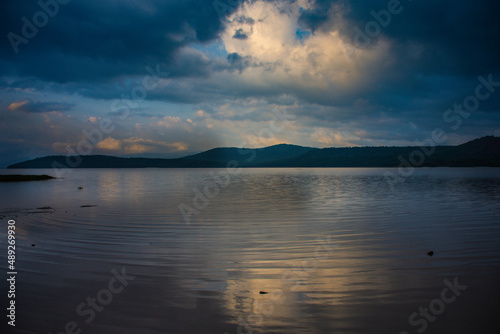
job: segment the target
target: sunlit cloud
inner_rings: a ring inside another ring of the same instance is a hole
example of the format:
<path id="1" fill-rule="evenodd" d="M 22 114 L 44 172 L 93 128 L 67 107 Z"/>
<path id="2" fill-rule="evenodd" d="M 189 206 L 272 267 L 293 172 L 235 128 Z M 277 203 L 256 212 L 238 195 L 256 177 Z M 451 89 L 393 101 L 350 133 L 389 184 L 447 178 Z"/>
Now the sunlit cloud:
<path id="1" fill-rule="evenodd" d="M 26 101 L 15 102 L 11 103 L 8 107 L 8 110 L 15 111 L 19 110 L 20 109 L 25 105 L 29 103 L 31 101 L 26 100 Z"/>
<path id="2" fill-rule="evenodd" d="M 167 152 L 179 152 L 186 151 L 189 146 L 187 143 L 179 142 L 169 143 L 134 137 L 125 139 L 117 139 L 109 137 L 98 143 L 97 148 L 101 150 L 110 152 L 114 154 L 133 154 Z"/>
<path id="3" fill-rule="evenodd" d="M 311 139 L 315 146 L 322 147 L 339 147 L 354 146 L 358 146 L 349 141 L 350 140 L 339 132 L 328 128 L 316 128 L 311 135 Z M 349 137 L 353 138 L 352 134 Z M 360 139 L 358 137 L 354 139 Z"/>
<path id="4" fill-rule="evenodd" d="M 63 112 L 71 110 L 73 105 L 68 103 L 62 102 L 53 102 L 37 101 L 33 101 L 28 99 L 28 100 L 12 102 L 7 108 L 8 110 L 13 111 L 19 111 L 29 113 L 35 113 L 58 112 Z"/>
<path id="5" fill-rule="evenodd" d="M 305 3 L 284 1 L 282 7 L 270 2 L 257 1 L 243 4 L 229 19 L 229 23 L 221 37 L 228 54 L 236 54 L 242 57 L 248 57 L 251 65 L 242 71 L 238 79 L 250 85 L 264 85 L 274 90 L 273 86 L 283 86 L 293 90 L 301 90 L 303 95 L 308 94 L 316 95 L 320 92 L 336 96 L 359 91 L 375 80 L 379 72 L 390 67 L 392 61 L 389 40 L 383 38 L 372 48 L 356 48 L 344 40 L 338 30 L 345 24 L 340 7 L 333 6 L 328 14 L 330 20 L 336 20 L 336 25 L 328 30 L 309 31 L 300 26 L 299 21 L 301 10 L 306 6 L 311 6 L 312 2 Z M 245 34 L 245 38 L 234 38 L 238 34 Z M 306 30 L 307 34 L 297 35 Z"/>

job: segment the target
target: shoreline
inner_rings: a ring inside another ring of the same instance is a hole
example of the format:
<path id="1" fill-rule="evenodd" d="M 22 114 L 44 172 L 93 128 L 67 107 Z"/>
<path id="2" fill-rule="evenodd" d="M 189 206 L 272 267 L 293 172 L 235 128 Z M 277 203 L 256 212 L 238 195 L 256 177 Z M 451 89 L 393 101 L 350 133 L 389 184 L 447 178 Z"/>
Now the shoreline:
<path id="1" fill-rule="evenodd" d="M 14 174 L 8 175 L 10 174 L 3 174 L 1 175 L 0 176 L 0 182 L 17 182 L 38 181 L 43 181 L 48 180 L 55 179 L 57 178 L 46 174 L 38 175 L 32 175 Z"/>

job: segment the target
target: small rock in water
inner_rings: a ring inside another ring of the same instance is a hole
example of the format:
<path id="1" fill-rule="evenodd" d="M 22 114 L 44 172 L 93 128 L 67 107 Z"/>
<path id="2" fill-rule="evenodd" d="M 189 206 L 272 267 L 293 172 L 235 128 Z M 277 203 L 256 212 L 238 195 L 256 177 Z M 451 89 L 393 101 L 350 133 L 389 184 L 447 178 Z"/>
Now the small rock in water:
<path id="1" fill-rule="evenodd" d="M 36 245 L 34 244 L 30 245 L 33 247 Z"/>
<path id="2" fill-rule="evenodd" d="M 433 256 L 434 252 L 432 251 L 431 251 L 426 254 L 429 256 Z"/>
<path id="3" fill-rule="evenodd" d="M 263 291 L 259 291 L 260 294 L 266 294 L 269 292 Z"/>

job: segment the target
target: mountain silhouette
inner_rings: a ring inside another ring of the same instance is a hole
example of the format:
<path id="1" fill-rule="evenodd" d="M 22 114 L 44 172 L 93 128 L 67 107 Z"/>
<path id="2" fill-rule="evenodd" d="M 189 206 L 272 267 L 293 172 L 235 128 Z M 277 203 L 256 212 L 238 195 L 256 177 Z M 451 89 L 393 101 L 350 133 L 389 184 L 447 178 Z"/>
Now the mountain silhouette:
<path id="1" fill-rule="evenodd" d="M 226 167 L 229 162 L 242 167 L 398 167 L 404 161 L 412 161 L 413 166 L 432 167 L 442 166 L 457 167 L 466 167 L 481 166 L 500 167 L 500 137 L 486 136 L 455 146 L 449 146 L 421 147 L 417 146 L 395 147 L 360 147 L 326 148 L 321 149 L 287 144 L 282 144 L 256 149 L 231 147 L 217 148 L 196 154 L 174 159 L 150 158 L 129 158 L 100 155 L 76 156 L 48 156 L 18 163 L 8 166 L 8 168 L 61 168 L 65 167 L 84 168 L 191 168 Z"/>

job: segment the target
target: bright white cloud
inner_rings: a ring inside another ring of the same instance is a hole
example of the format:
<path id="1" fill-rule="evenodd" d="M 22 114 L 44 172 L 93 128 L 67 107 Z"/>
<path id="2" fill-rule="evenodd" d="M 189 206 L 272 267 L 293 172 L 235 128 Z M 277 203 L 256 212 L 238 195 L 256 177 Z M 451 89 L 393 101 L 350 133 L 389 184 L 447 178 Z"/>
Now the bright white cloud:
<path id="1" fill-rule="evenodd" d="M 336 27 L 326 31 L 320 30 L 302 38 L 297 37 L 297 32 L 302 30 L 299 24 L 300 7 L 308 5 L 299 1 L 290 1 L 283 7 L 278 7 L 275 3 L 256 1 L 242 5 L 230 18 L 230 21 L 221 37 L 228 53 L 237 53 L 243 57 L 251 57 L 253 66 L 247 68 L 239 75 L 239 79 L 249 84 L 272 87 L 278 85 L 309 91 L 318 90 L 340 95 L 347 92 L 352 92 L 364 87 L 376 78 L 375 74 L 386 68 L 391 62 L 389 41 L 381 36 L 378 43 L 372 48 L 356 49 L 343 40 L 337 29 L 344 24 L 340 8 L 334 8 L 328 13 L 329 19 L 336 21 Z"/>

